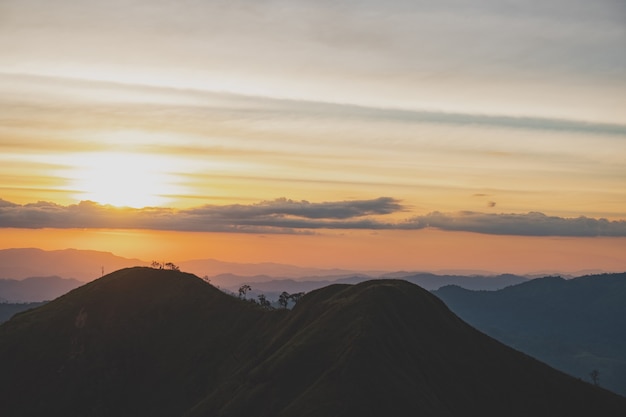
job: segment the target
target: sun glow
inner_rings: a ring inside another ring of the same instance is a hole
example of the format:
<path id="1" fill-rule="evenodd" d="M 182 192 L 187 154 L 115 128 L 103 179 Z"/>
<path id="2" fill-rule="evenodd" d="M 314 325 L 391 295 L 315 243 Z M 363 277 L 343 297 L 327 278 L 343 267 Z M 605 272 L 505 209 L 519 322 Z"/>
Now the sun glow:
<path id="1" fill-rule="evenodd" d="M 137 208 L 167 204 L 172 198 L 168 197 L 183 193 L 182 185 L 178 184 L 174 171 L 176 167 L 174 161 L 162 156 L 127 153 L 100 153 L 77 154 L 72 162 L 73 168 L 70 174 L 72 188 L 76 190 L 75 197 L 81 200 L 90 200 L 98 203 L 124 207 L 133 207 Z"/>

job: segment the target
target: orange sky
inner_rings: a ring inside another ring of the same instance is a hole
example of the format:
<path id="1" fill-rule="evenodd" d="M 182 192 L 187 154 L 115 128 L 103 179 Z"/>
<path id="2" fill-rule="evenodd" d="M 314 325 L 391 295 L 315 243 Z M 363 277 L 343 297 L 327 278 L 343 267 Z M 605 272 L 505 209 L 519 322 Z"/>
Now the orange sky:
<path id="1" fill-rule="evenodd" d="M 626 271 L 626 238 L 586 238 L 498 236 L 459 232 L 446 232 L 434 230 L 365 232 L 357 231 L 306 236 L 278 235 L 258 235 L 223 233 L 173 232 L 126 230 L 106 230 L 46 229 L 40 230 L 4 229 L 0 237 L 0 248 L 17 247 L 37 247 L 48 250 L 75 248 L 109 251 L 119 255 L 149 261 L 159 259 L 178 261 L 207 258 L 236 262 L 274 262 L 314 267 L 396 271 L 400 270 L 419 271 L 453 270 L 522 273 L 572 273 L 585 270 Z"/>
<path id="2" fill-rule="evenodd" d="M 315 2 L 307 0 L 284 2 L 159 2 L 140 0 L 128 4 L 86 1 L 5 0 L 0 9 L 0 248 L 32 246 L 46 249 L 89 248 L 131 257 L 214 258 L 242 262 L 272 261 L 313 266 L 396 269 L 479 269 L 497 272 L 570 271 L 583 269 L 626 270 L 626 97 L 624 7 L 612 1 L 559 0 L 545 7 L 519 1 L 513 8 L 496 1 L 460 2 Z"/>

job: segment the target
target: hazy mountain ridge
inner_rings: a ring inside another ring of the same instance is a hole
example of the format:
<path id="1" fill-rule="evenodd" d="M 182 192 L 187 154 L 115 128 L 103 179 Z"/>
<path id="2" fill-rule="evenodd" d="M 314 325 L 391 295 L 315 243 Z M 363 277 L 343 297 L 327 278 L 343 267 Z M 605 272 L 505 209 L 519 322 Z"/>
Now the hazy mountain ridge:
<path id="1" fill-rule="evenodd" d="M 465 415 L 506 416 L 622 416 L 626 411 L 626 399 L 567 376 L 501 344 L 471 328 L 450 312 L 440 300 L 421 288 L 402 280 L 374 280 L 355 285 L 336 284 L 308 293 L 293 310 L 267 311 L 252 303 L 232 298 L 192 275 L 174 271 L 134 268 L 116 272 L 83 286 L 39 308 L 22 313 L 0 326 L 0 381 L 7 399 L 0 404 L 1 415 L 173 416 L 345 416 L 416 415 L 451 416 Z"/>
<path id="2" fill-rule="evenodd" d="M 231 292 L 236 292 L 241 285 L 246 284 L 253 286 L 252 296 L 263 293 L 272 299 L 277 299 L 279 294 L 284 291 L 291 293 L 306 292 L 335 283 L 345 283 L 354 284 L 379 277 L 402 278 L 430 290 L 439 288 L 444 285 L 455 284 L 474 289 L 495 289 L 525 281 L 524 277 L 508 274 L 488 276 L 419 273 L 403 271 L 389 272 L 371 271 L 367 273 L 337 269 L 306 268 L 290 265 L 271 263 L 250 264 L 227 262 L 210 259 L 176 262 L 182 270 L 210 279 L 212 284 Z M 0 250 L 0 299 L 12 302 L 25 302 L 51 300 L 82 284 L 98 277 L 104 272 L 128 267 L 148 265 L 147 261 L 120 257 L 107 252 L 69 249 L 56 251 L 45 251 L 38 249 L 26 248 Z M 46 281 L 37 277 L 56 276 Z M 38 281 L 32 280 L 36 276 Z"/>
<path id="3" fill-rule="evenodd" d="M 236 276 L 252 277 L 257 276 L 270 276 L 278 278 L 292 278 L 294 279 L 318 276 L 336 276 L 340 277 L 360 273 L 373 276 L 381 275 L 385 271 L 358 271 L 335 268 L 313 268 L 284 264 L 267 262 L 259 263 L 247 263 L 227 262 L 214 259 L 198 259 L 194 260 L 186 260 L 177 262 L 181 269 L 195 274 L 199 276 L 217 277 L 224 274 L 232 274 Z"/>
<path id="4" fill-rule="evenodd" d="M 14 315 L 23 311 L 37 307 L 46 303 L 42 302 L 18 303 L 10 303 L 0 302 L 0 324 L 10 319 Z"/>
<path id="5" fill-rule="evenodd" d="M 135 266 L 146 266 L 147 262 L 137 259 L 131 259 L 118 256 L 108 252 L 85 250 L 70 249 L 47 251 L 35 248 L 16 248 L 0 250 L 0 278 L 11 279 L 22 279 L 30 277 L 57 275 L 66 278 L 71 278 L 86 282 L 97 278 L 103 275 L 103 267 L 106 274 L 123 268 Z"/>
<path id="6" fill-rule="evenodd" d="M 600 372 L 600 384 L 626 396 L 626 294 L 626 273 L 583 276 L 569 280 L 558 277 L 539 278 L 522 284 L 495 291 L 472 291 L 455 286 L 444 287 L 434 292 L 458 315 L 472 325 L 504 343 L 538 358 L 559 369 L 586 380 L 590 380 L 590 372 L 595 369 Z"/>
<path id="7" fill-rule="evenodd" d="M 31 277 L 20 280 L 6 279 L 0 279 L 0 301 L 14 303 L 22 303 L 48 301 L 56 298 L 84 284 L 84 282 L 73 279 L 62 278 L 57 276 L 47 276 L 45 277 Z"/>
<path id="8" fill-rule="evenodd" d="M 273 279 L 267 276 L 243 277 L 230 274 L 226 274 L 210 278 L 211 282 L 235 294 L 240 286 L 246 284 L 251 286 L 250 296 L 256 296 L 261 293 L 272 299 L 277 299 L 279 294 L 283 291 L 290 293 L 307 292 L 334 284 L 356 284 L 377 278 L 365 275 L 355 275 L 338 277 L 334 276 L 326 277 L 314 277 L 318 279 L 305 279 L 300 280 L 290 279 Z M 527 281 L 525 277 L 509 274 L 494 276 L 474 276 L 438 275 L 427 273 L 411 274 L 405 276 L 397 276 L 387 279 L 400 279 L 410 282 L 428 290 L 435 290 L 447 285 L 458 285 L 464 288 L 486 290 L 492 290 L 504 288 L 511 285 L 515 285 Z"/>

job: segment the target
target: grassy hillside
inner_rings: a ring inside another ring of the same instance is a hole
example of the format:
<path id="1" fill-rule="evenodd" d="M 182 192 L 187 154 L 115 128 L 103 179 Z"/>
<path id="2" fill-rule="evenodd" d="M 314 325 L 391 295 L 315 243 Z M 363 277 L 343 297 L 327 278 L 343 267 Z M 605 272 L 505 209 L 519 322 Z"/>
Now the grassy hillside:
<path id="1" fill-rule="evenodd" d="M 14 416 L 51 415 L 78 416 L 358 416 L 405 415 L 457 416 L 462 415 L 552 416 L 625 415 L 625 399 L 558 372 L 483 335 L 461 321 L 434 296 L 413 284 L 396 280 L 369 281 L 358 285 L 333 285 L 307 294 L 293 310 L 267 311 L 254 304 L 228 296 L 193 275 L 172 271 L 133 267 L 110 274 L 41 307 L 20 314 L 0 326 L 0 384 L 5 395 L 0 405 L 0 415 Z"/>

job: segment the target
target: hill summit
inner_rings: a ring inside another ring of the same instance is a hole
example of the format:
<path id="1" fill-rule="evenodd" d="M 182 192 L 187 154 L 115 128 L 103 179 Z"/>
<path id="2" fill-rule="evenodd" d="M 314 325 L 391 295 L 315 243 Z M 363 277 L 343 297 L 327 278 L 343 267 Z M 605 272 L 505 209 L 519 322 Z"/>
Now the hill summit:
<path id="1" fill-rule="evenodd" d="M 43 306 L 18 315 L 0 327 L 0 385 L 3 398 L 0 402 L 1 416 L 63 415 L 68 416 L 379 416 L 384 415 L 475 416 L 625 416 L 626 399 L 570 377 L 493 340 L 464 323 L 431 294 L 417 286 L 401 280 L 374 280 L 355 285 L 332 285 L 305 295 L 292 311 L 282 310 L 270 311 L 225 294 L 195 276 L 176 271 L 134 268 L 114 272 L 79 288 Z"/>

